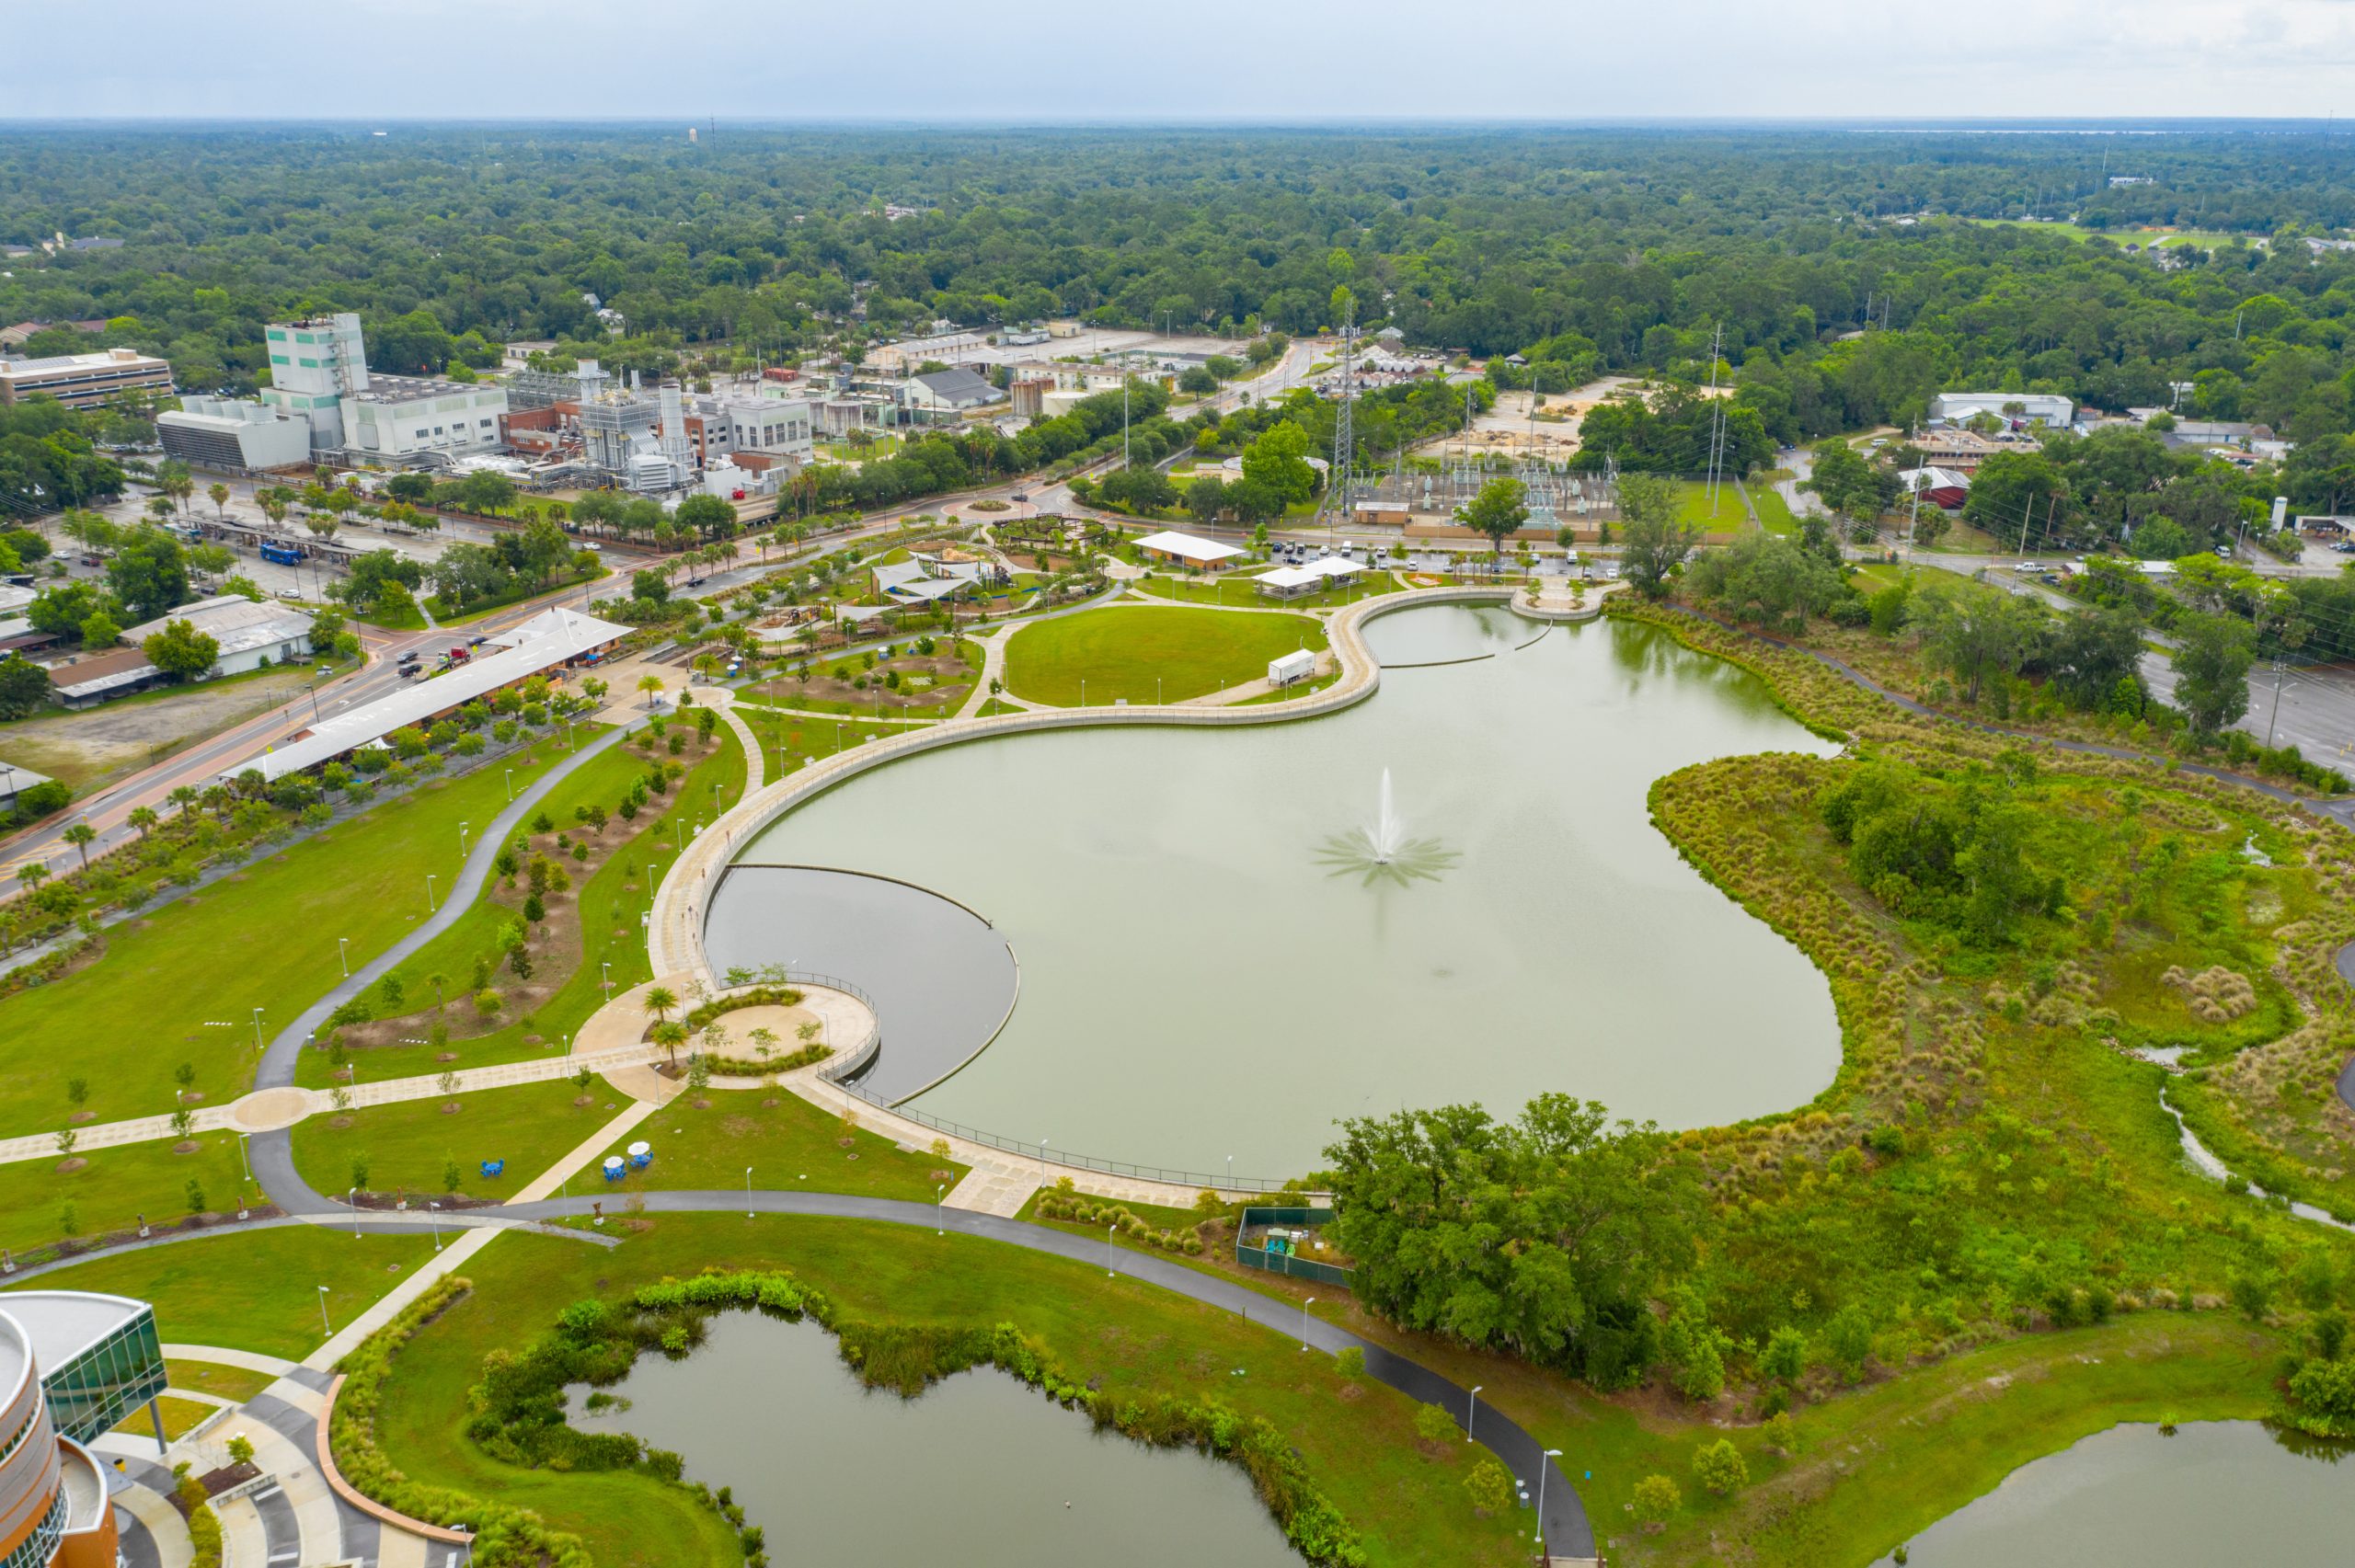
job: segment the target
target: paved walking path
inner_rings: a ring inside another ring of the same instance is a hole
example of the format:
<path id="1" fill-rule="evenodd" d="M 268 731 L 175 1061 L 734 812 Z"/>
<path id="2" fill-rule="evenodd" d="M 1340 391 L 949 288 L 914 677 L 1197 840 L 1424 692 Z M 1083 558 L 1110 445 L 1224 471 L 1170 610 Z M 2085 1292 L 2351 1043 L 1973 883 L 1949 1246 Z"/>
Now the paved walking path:
<path id="1" fill-rule="evenodd" d="M 483 830 L 464 866 L 432 916 L 340 982 L 278 1034 L 265 1051 L 254 1080 L 258 1089 L 293 1085 L 300 1050 L 336 1009 L 355 997 L 468 913 L 484 888 L 499 853 L 516 829 L 566 777 L 597 755 L 623 742 L 627 731 L 617 727 L 577 749 L 570 757 L 551 766 Z"/>

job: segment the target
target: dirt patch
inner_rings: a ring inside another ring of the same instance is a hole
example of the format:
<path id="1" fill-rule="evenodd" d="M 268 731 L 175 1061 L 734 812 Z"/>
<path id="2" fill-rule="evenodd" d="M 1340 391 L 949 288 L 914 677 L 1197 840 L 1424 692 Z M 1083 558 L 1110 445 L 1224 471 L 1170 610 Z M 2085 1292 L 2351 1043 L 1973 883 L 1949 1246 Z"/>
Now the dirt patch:
<path id="1" fill-rule="evenodd" d="M 183 747 L 300 697 L 306 689 L 303 673 L 290 672 L 191 687 L 159 697 L 117 703 L 77 713 L 45 715 L 12 725 L 7 731 L 10 760 L 18 765 L 64 780 L 81 790 L 152 764 Z"/>
<path id="2" fill-rule="evenodd" d="M 171 1151 L 176 1154 L 188 1154 L 200 1151 L 202 1146 L 199 1140 L 188 1139 L 174 1143 Z"/>
<path id="3" fill-rule="evenodd" d="M 86 1168 L 88 1162 L 86 1159 L 76 1156 L 60 1162 L 53 1169 L 58 1173 L 73 1173 Z"/>

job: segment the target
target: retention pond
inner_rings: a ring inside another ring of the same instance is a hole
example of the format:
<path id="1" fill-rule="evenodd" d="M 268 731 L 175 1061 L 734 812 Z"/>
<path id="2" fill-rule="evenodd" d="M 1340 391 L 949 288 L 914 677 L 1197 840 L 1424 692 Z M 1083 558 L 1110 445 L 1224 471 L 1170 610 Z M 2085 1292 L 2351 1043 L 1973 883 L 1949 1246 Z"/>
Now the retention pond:
<path id="1" fill-rule="evenodd" d="M 625 1431 L 684 1457 L 690 1478 L 732 1490 L 780 1562 L 958 1564 L 959 1568 L 1074 1568 L 1114 1562 L 1141 1568 L 1296 1568 L 1299 1562 L 1240 1470 L 1191 1450 L 1154 1450 L 1116 1434 L 1097 1435 L 1088 1422 L 994 1368 L 954 1375 L 913 1402 L 863 1386 L 840 1358 L 833 1338 L 819 1326 L 731 1313 L 714 1320 L 706 1345 L 681 1361 L 647 1356 L 613 1390 L 629 1407 L 585 1414 L 576 1389 L 571 1420 L 583 1430 Z"/>
<path id="2" fill-rule="evenodd" d="M 1218 1173 L 1278 1176 L 1314 1169 L 1338 1117 L 1476 1101 L 1508 1117 L 1534 1094 L 1557 1091 L 1675 1127 L 1716 1124 L 1804 1104 L 1832 1080 L 1840 1045 L 1828 984 L 1802 954 L 1704 880 L 1649 822 L 1646 792 L 1660 776 L 1702 760 L 1766 750 L 1832 750 L 1778 710 L 1758 680 L 1645 626 L 1606 622 L 1545 633 L 1503 611 L 1439 607 L 1400 612 L 1368 629 L 1386 672 L 1375 697 L 1331 718 L 1233 730 L 1096 729 L 1044 733 L 949 748 L 888 767 L 807 804 L 746 847 L 744 861 L 851 868 L 931 887 L 986 917 L 1020 962 L 1020 1001 L 994 1044 L 913 1104 L 936 1115 L 1056 1150 Z M 757 874 L 731 876 L 715 898 L 708 931 L 713 950 L 747 965 L 798 959 L 798 924 Z M 1347 846 L 1374 828 L 1385 770 L 1400 832 L 1429 853 L 1411 868 L 1352 864 Z M 886 941 L 828 961 L 880 997 L 888 971 L 932 960 Z M 890 1059 L 896 1019 L 882 1006 L 883 1060 Z"/>

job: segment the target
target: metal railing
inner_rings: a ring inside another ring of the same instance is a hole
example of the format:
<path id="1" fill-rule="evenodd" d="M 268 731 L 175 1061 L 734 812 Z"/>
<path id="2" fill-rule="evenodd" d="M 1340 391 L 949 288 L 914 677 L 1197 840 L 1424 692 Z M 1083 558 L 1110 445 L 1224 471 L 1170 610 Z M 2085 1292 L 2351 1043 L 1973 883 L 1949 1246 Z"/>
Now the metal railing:
<path id="1" fill-rule="evenodd" d="M 1235 1254 L 1238 1265 L 1353 1288 L 1353 1271 L 1346 1267 L 1321 1263 L 1290 1253 L 1244 1245 L 1242 1238 L 1253 1225 L 1300 1224 L 1324 1224 L 1332 1221 L 1335 1213 L 1330 1207 L 1261 1207 L 1246 1206 L 1237 1229 Z"/>
<path id="2" fill-rule="evenodd" d="M 1098 1159 L 1007 1139 L 996 1134 L 934 1116 L 908 1106 L 896 1104 L 856 1083 L 841 1083 L 838 1087 L 884 1111 L 948 1135 L 1040 1162 L 1043 1165 L 1146 1180 L 1210 1190 L 1283 1191 L 1292 1184 L 1266 1178 L 1229 1177 L 1144 1164 Z"/>
<path id="3" fill-rule="evenodd" d="M 724 986 L 712 993 L 715 1000 L 760 986 L 788 985 L 815 986 L 840 991 L 857 1001 L 867 1009 L 871 1023 L 868 1031 L 858 1042 L 846 1047 L 837 1047 L 819 1070 L 820 1076 L 848 1089 L 841 1081 L 865 1070 L 879 1049 L 881 1041 L 879 1012 L 870 995 L 848 979 L 821 972 L 798 970 L 788 967 L 769 967 L 743 985 Z"/>

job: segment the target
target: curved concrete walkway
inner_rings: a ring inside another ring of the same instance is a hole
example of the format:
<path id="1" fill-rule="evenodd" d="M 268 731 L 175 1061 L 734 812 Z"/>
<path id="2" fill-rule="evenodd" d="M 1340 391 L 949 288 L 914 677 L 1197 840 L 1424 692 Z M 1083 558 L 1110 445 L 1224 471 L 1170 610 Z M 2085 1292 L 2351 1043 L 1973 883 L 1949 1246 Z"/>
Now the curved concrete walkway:
<path id="1" fill-rule="evenodd" d="M 264 1053 L 253 1082 L 258 1090 L 293 1085 L 300 1050 L 337 1008 L 356 996 L 465 915 L 482 892 L 500 851 L 515 830 L 564 779 L 593 757 L 623 742 L 628 730 L 619 727 L 577 749 L 571 756 L 549 768 L 484 829 L 465 864 L 431 917 L 372 960 L 362 965 L 274 1036 Z"/>

